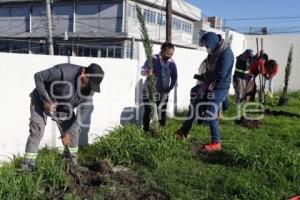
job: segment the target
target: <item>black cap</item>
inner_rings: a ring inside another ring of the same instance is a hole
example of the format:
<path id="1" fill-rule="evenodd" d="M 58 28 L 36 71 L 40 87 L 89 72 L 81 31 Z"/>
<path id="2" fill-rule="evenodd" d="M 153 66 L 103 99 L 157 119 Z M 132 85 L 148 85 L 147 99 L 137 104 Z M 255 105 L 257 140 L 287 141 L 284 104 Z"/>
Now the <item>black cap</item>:
<path id="1" fill-rule="evenodd" d="M 102 81 L 104 76 L 104 72 L 100 66 L 98 64 L 92 63 L 92 64 L 87 67 L 89 68 L 86 68 L 86 71 L 89 76 L 90 83 L 91 89 L 92 91 L 96 92 L 100 92 L 100 84 Z"/>

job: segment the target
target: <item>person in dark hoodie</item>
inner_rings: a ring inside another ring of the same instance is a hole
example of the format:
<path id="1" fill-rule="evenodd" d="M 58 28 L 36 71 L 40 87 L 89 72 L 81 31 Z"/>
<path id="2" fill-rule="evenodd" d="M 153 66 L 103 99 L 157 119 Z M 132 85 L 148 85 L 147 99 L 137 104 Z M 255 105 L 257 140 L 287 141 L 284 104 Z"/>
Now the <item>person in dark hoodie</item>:
<path id="1" fill-rule="evenodd" d="M 249 49 L 247 49 L 247 50 L 236 58 L 236 63 L 235 70 L 233 78 L 233 84 L 235 91 L 235 95 L 236 101 L 237 103 L 241 103 L 244 100 L 246 100 L 247 92 L 247 86 L 250 84 L 248 84 L 252 77 L 250 73 L 250 66 L 254 59 L 253 50 Z"/>
<path id="2" fill-rule="evenodd" d="M 188 133 L 191 128 L 194 121 L 199 115 L 199 109 L 203 111 L 203 106 L 199 106 L 204 103 L 205 107 L 204 111 L 205 117 L 202 119 L 210 126 L 211 136 L 212 138 L 209 144 L 204 145 L 203 150 L 208 153 L 221 150 L 221 140 L 217 115 L 223 102 L 226 100 L 229 90 L 231 82 L 232 71 L 234 62 L 234 56 L 232 51 L 228 42 L 224 40 L 221 36 L 213 32 L 207 32 L 201 39 L 201 44 L 206 48 L 208 55 L 206 59 L 202 64 L 204 69 L 202 74 L 193 77 L 201 81 L 201 83 L 191 89 L 191 95 L 190 110 L 188 114 L 188 119 L 184 122 L 182 126 L 176 133 L 176 138 L 183 138 L 187 137 Z"/>

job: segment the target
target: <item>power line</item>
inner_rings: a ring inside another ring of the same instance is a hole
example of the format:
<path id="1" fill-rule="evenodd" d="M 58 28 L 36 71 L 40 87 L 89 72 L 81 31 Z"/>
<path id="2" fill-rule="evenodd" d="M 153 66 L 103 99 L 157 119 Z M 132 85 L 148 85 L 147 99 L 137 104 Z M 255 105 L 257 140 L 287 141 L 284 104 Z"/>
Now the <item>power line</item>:
<path id="1" fill-rule="evenodd" d="M 278 19 L 276 20 L 280 19 L 278 20 L 294 19 L 300 19 L 300 16 L 280 16 L 282 17 L 276 16 L 278 17 L 265 17 L 249 18 L 233 18 L 225 19 L 223 20 L 230 21 L 254 21 L 258 20 L 256 21 L 265 20 L 274 20 Z"/>

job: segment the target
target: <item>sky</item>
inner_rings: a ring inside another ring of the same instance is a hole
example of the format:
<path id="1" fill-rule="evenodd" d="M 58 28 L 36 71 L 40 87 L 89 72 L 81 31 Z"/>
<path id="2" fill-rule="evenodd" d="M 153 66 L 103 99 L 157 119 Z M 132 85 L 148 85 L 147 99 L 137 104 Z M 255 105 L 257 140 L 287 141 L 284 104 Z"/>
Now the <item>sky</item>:
<path id="1" fill-rule="evenodd" d="M 218 16 L 225 19 L 225 27 L 235 28 L 234 29 L 240 32 L 249 32 L 251 26 L 253 31 L 261 28 L 262 27 L 267 27 L 269 31 L 274 33 L 289 32 L 293 33 L 297 32 L 300 33 L 300 0 L 184 0 L 200 8 L 204 16 Z M 243 19 L 250 19 L 252 20 L 240 20 Z M 254 18 L 260 18 L 258 19 L 252 19 Z"/>

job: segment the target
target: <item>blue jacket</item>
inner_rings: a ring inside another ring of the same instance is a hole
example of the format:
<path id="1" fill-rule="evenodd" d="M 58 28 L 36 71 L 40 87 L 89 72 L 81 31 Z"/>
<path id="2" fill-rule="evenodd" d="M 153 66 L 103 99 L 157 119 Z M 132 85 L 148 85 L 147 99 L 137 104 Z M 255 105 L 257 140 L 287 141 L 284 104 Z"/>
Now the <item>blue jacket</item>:
<path id="1" fill-rule="evenodd" d="M 214 71 L 210 72 L 208 72 L 207 77 L 209 83 L 215 82 L 214 89 L 229 89 L 230 87 L 232 76 L 232 71 L 234 63 L 234 55 L 230 47 L 227 47 L 220 55 L 216 63 L 216 66 Z M 208 32 L 202 37 L 201 42 L 204 45 L 208 47 L 213 50 L 213 52 L 217 51 L 219 47 L 220 43 L 222 39 L 221 36 L 216 34 L 212 32 Z M 210 54 L 208 57 L 209 58 Z"/>
<path id="2" fill-rule="evenodd" d="M 157 55 L 153 55 L 152 59 L 153 67 L 153 74 L 155 75 L 156 79 L 156 88 L 157 92 L 162 92 L 166 90 L 167 90 L 171 91 L 174 87 L 177 82 L 178 77 L 177 74 L 177 68 L 174 60 L 173 59 L 169 59 L 167 62 L 169 63 L 170 77 L 168 77 L 170 83 L 168 88 L 164 88 L 163 86 L 162 73 L 162 66 L 159 59 L 160 54 L 155 54 Z M 147 62 L 147 60 L 144 65 L 142 67 L 142 75 L 145 76 L 146 76 L 149 70 Z"/>

